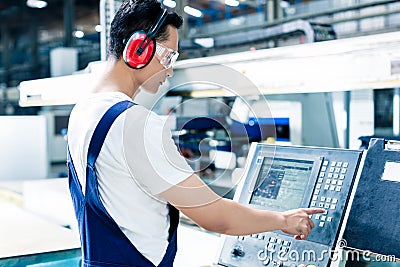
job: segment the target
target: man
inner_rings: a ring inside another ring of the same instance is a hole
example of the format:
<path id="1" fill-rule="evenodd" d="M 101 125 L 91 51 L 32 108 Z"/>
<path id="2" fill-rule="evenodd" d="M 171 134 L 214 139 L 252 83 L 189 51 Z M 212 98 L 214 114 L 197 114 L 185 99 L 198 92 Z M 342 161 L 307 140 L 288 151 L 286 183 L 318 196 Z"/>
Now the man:
<path id="1" fill-rule="evenodd" d="M 279 229 L 300 239 L 306 238 L 314 226 L 308 215 L 325 212 L 320 209 L 301 209 L 283 212 L 253 210 L 230 200 L 221 198 L 217 195 L 195 175 L 177 149 L 168 130 L 163 128 L 162 120 L 155 114 L 140 105 L 134 105 L 132 101 L 141 89 L 155 93 L 167 78 L 173 75 L 172 65 L 178 54 L 178 30 L 183 20 L 175 13 L 167 13 L 156 0 L 131 0 L 123 3 L 111 23 L 108 68 L 96 87 L 95 94 L 77 104 L 71 114 L 68 131 L 70 179 L 70 188 L 80 229 L 84 266 L 172 266 L 176 251 L 176 231 L 178 216 L 176 208 L 207 230 L 230 235 L 245 235 Z"/>

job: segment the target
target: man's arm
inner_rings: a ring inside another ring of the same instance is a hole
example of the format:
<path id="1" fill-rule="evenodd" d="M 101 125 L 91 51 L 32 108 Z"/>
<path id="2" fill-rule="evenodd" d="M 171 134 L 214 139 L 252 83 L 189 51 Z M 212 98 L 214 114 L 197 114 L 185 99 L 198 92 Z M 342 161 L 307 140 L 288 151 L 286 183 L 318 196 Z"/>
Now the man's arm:
<path id="1" fill-rule="evenodd" d="M 222 198 L 213 192 L 197 175 L 194 174 L 177 185 L 160 194 L 169 202 L 204 229 L 222 234 L 233 235 L 245 235 L 276 230 L 281 230 L 286 233 L 296 235 L 298 239 L 303 239 L 307 237 L 314 225 L 309 215 L 319 213 L 323 213 L 324 209 L 305 208 L 283 212 L 277 212 L 265 210 L 258 210 L 250 208 L 229 199 Z"/>

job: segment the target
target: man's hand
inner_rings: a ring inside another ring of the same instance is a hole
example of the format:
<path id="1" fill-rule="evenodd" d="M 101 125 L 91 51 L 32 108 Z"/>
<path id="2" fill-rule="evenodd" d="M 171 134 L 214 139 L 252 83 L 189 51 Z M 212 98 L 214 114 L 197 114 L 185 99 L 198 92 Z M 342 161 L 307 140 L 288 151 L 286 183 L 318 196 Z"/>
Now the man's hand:
<path id="1" fill-rule="evenodd" d="M 303 239 L 307 238 L 311 231 L 314 227 L 314 222 L 310 219 L 310 215 L 317 214 L 321 214 L 325 212 L 325 209 L 312 208 L 300 208 L 302 209 L 290 210 L 282 213 L 285 219 L 285 227 L 281 230 L 288 234 L 293 234 L 297 240 Z"/>

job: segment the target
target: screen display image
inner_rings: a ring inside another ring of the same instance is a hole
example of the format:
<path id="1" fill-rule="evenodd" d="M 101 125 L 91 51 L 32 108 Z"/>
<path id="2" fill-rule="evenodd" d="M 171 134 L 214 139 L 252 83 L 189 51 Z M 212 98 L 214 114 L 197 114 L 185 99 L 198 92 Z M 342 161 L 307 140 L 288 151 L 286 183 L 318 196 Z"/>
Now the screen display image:
<path id="1" fill-rule="evenodd" d="M 314 163 L 314 161 L 280 158 L 264 158 L 250 201 L 250 204 L 261 206 L 274 211 L 284 211 L 299 208 L 303 199 Z"/>

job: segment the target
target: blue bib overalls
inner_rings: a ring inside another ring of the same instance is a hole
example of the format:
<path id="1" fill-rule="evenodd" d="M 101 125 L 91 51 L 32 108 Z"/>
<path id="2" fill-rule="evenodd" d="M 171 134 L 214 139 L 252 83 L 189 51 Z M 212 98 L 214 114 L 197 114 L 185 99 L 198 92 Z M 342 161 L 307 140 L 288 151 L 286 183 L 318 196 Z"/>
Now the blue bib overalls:
<path id="1" fill-rule="evenodd" d="M 84 195 L 76 173 L 71 156 L 68 149 L 69 186 L 78 223 L 80 235 L 83 258 L 83 267 L 89 267 L 151 267 L 155 266 L 146 257 L 142 255 L 124 234 L 105 208 L 100 199 L 96 174 L 95 163 L 107 134 L 115 119 L 123 112 L 135 104 L 130 101 L 122 101 L 112 106 L 103 116 L 95 129 L 89 145 L 86 172 L 86 190 Z M 161 262 L 158 266 L 163 267 L 172 267 L 177 248 L 177 228 L 179 220 L 179 211 L 172 206 L 168 204 L 169 208 L 170 223 L 168 245 L 166 252 Z"/>

